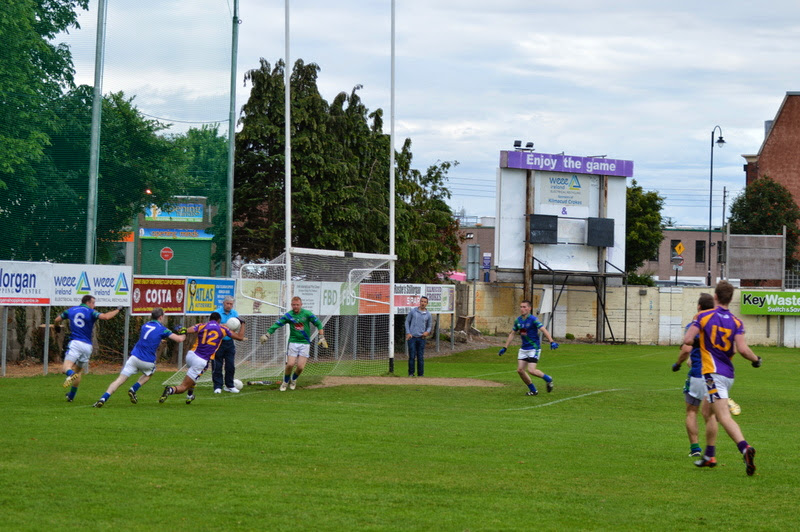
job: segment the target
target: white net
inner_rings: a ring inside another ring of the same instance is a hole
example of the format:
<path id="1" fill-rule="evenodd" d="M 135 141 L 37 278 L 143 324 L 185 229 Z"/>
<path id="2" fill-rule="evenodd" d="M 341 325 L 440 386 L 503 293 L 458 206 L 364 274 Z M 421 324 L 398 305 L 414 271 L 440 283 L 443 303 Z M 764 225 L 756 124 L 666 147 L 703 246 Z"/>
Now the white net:
<path id="1" fill-rule="evenodd" d="M 323 324 L 328 347 L 319 346 L 317 329 L 312 328 L 310 357 L 303 376 L 346 375 L 379 375 L 389 371 L 389 297 L 391 293 L 387 256 L 313 250 L 295 251 L 291 253 L 292 295 L 302 298 L 303 307 L 316 315 Z M 236 308 L 246 325 L 246 339 L 236 343 L 236 378 L 246 382 L 269 382 L 278 380 L 283 374 L 288 337 L 288 326 L 280 327 L 263 346 L 258 339 L 289 309 L 291 297 L 286 295 L 285 276 L 286 272 L 285 253 L 268 264 L 243 264 L 237 282 Z M 177 384 L 183 379 L 187 368 L 183 367 L 164 384 Z M 198 381 L 198 385 L 211 385 L 211 368 Z"/>

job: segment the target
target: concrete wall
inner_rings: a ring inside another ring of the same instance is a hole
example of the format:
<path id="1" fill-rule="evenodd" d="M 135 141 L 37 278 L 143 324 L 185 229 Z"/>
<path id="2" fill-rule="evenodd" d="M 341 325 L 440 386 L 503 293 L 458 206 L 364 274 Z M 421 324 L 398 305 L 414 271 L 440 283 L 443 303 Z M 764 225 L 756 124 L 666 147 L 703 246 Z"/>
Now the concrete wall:
<path id="1" fill-rule="evenodd" d="M 702 292 L 709 292 L 707 287 L 627 287 L 627 322 L 626 313 L 625 287 L 609 287 L 606 294 L 606 312 L 609 324 L 604 325 L 605 339 L 648 345 L 678 345 L 682 340 L 684 329 L 696 313 L 697 299 Z M 473 311 L 473 283 L 460 283 L 457 289 L 457 315 L 475 315 L 475 328 L 490 334 L 506 334 L 511 328 L 513 319 L 518 315 L 518 306 L 522 296 L 522 285 L 513 283 L 475 283 L 475 311 Z M 555 337 L 563 339 L 568 332 L 577 339 L 596 340 L 597 336 L 598 297 L 592 286 L 571 286 L 565 288 L 559 299 L 549 328 Z M 784 345 L 788 347 L 800 347 L 800 318 L 741 315 L 738 289 L 729 309 L 744 322 L 748 342 L 752 345 Z M 538 315 L 544 287 L 538 284 L 533 302 L 534 313 Z M 549 316 L 541 316 L 547 325 Z M 554 299 L 558 297 L 558 285 Z"/>

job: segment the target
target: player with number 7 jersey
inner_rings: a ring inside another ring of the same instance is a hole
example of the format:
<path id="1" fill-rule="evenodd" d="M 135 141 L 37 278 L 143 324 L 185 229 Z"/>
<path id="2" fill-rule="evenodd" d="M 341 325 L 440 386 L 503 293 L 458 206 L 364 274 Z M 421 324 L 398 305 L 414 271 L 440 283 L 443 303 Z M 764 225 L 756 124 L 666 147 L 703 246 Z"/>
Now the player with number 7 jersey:
<path id="1" fill-rule="evenodd" d="M 159 400 L 160 404 L 164 402 L 172 394 L 187 392 L 187 405 L 194 400 L 194 389 L 196 382 L 205 371 L 222 343 L 223 338 L 227 336 L 237 340 L 244 340 L 245 323 L 242 322 L 240 329 L 234 333 L 227 327 L 220 324 L 221 316 L 217 311 L 211 313 L 208 322 L 195 325 L 186 329 L 186 333 L 196 333 L 197 337 L 191 349 L 187 352 L 186 361 L 188 368 L 186 375 L 179 386 L 166 386 Z"/>

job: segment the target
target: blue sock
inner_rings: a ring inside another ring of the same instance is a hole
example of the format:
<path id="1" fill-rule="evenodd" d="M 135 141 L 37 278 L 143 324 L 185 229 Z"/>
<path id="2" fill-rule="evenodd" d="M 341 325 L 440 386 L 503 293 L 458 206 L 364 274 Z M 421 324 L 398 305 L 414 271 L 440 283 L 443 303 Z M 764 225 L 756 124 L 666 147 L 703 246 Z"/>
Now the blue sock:
<path id="1" fill-rule="evenodd" d="M 138 381 L 134 383 L 134 384 L 131 388 L 131 389 L 134 393 L 138 391 L 141 386 L 141 385 Z"/>
<path id="2" fill-rule="evenodd" d="M 285 383 L 288 383 L 290 378 L 290 375 L 286 374 L 285 374 L 283 379 Z"/>
<path id="3" fill-rule="evenodd" d="M 746 440 L 741 440 L 737 445 L 738 448 L 741 453 L 744 453 L 744 451 L 749 445 Z"/>
<path id="4" fill-rule="evenodd" d="M 75 396 L 78 390 L 78 388 L 73 386 L 74 387 L 71 387 L 69 393 L 68 391 L 68 395 L 70 399 L 74 399 Z"/>
<path id="5" fill-rule="evenodd" d="M 542 377 L 544 381 L 548 383 L 552 382 L 552 378 L 549 375 L 545 374 L 544 373 L 543 377 Z"/>
<path id="6" fill-rule="evenodd" d="M 295 373 L 293 373 L 291 378 L 292 378 L 293 381 L 296 381 L 298 377 L 299 376 Z"/>
<path id="7" fill-rule="evenodd" d="M 101 398 L 102 401 L 106 401 L 110 396 L 110 394 L 106 392 L 106 394 L 105 392 Z"/>
<path id="8" fill-rule="evenodd" d="M 72 376 L 75 372 L 74 370 L 70 369 L 69 368 L 66 372 L 66 376 L 68 377 Z"/>
<path id="9" fill-rule="evenodd" d="M 705 455 L 706 457 L 711 458 L 715 457 L 715 446 L 706 446 Z"/>
<path id="10" fill-rule="evenodd" d="M 532 383 L 527 385 L 530 391 L 534 392 L 538 391 L 537 390 L 534 384 Z"/>

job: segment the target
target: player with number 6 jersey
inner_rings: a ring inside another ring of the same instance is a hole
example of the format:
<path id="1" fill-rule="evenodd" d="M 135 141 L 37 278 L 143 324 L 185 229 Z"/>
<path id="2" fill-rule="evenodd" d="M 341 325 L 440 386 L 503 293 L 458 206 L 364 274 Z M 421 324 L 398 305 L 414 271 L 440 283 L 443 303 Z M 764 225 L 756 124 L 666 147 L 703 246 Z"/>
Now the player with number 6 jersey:
<path id="1" fill-rule="evenodd" d="M 92 338 L 94 325 L 97 320 L 109 320 L 116 316 L 123 307 L 121 306 L 114 310 L 105 313 L 101 313 L 95 309 L 96 300 L 94 296 L 84 295 L 79 306 L 72 307 L 66 310 L 54 320 L 54 328 L 56 332 L 60 331 L 60 322 L 67 319 L 70 324 L 71 339 L 68 345 L 68 350 L 64 358 L 62 371 L 67 375 L 62 387 L 71 389 L 66 395 L 67 402 L 73 402 L 81 380 L 82 371 L 88 370 L 89 362 L 92 352 Z"/>
<path id="2" fill-rule="evenodd" d="M 165 317 L 163 309 L 156 307 L 151 313 L 151 320 L 141 327 L 139 340 L 133 348 L 118 378 L 111 384 L 103 395 L 93 406 L 97 408 L 102 407 L 114 392 L 132 375 L 141 371 L 142 375 L 127 392 L 132 403 L 138 403 L 137 393 L 141 386 L 148 382 L 156 369 L 156 359 L 157 349 L 163 340 L 170 339 L 176 342 L 181 342 L 185 340 L 185 334 L 179 334 L 168 329 L 163 323 Z"/>
<path id="3" fill-rule="evenodd" d="M 172 394 L 187 392 L 186 404 L 190 404 L 194 399 L 194 389 L 196 382 L 206 369 L 220 347 L 224 337 L 230 337 L 236 340 L 244 340 L 245 323 L 242 323 L 240 328 L 237 332 L 233 332 L 225 326 L 220 324 L 221 316 L 218 312 L 212 312 L 208 322 L 195 325 L 185 330 L 189 333 L 196 333 L 197 337 L 191 349 L 186 356 L 186 363 L 189 368 L 181 384 L 177 386 L 166 386 L 159 400 L 161 404 Z"/>

